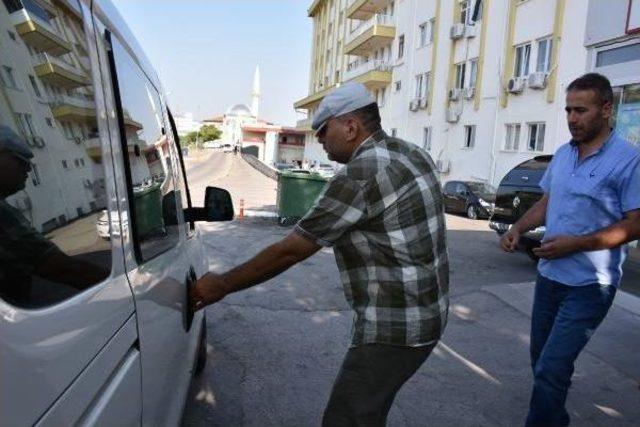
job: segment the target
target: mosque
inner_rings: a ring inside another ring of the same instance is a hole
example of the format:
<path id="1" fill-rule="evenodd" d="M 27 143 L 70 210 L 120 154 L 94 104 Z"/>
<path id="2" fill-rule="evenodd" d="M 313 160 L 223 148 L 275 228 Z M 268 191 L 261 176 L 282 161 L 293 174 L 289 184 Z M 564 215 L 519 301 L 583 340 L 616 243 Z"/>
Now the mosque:
<path id="1" fill-rule="evenodd" d="M 228 108 L 224 115 L 214 117 L 203 121 L 203 125 L 213 125 L 222 131 L 221 143 L 239 147 L 243 153 L 251 154 L 270 165 L 278 163 L 290 163 L 294 161 L 302 162 L 304 153 L 304 132 L 293 128 L 278 125 L 259 118 L 259 107 L 261 95 L 259 67 L 256 67 L 251 94 L 251 109 L 243 104 L 236 104 Z"/>

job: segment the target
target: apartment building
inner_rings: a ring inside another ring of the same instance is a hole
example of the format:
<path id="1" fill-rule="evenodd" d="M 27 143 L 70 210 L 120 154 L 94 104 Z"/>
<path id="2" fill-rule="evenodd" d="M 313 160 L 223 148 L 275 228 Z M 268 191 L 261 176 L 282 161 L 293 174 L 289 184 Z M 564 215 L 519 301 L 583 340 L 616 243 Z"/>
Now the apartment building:
<path id="1" fill-rule="evenodd" d="M 627 17 L 628 0 L 394 0 L 315 0 L 307 12 L 314 22 L 313 49 L 308 96 L 293 104 L 296 109 L 307 111 L 310 118 L 321 100 L 334 86 L 347 81 L 363 82 L 376 97 L 381 110 L 383 126 L 388 133 L 422 146 L 430 152 L 444 181 L 457 179 L 480 181 L 497 184 L 508 170 L 520 162 L 540 154 L 550 154 L 570 138 L 564 115 L 564 89 L 574 78 L 595 67 L 588 66 L 589 52 L 601 49 L 602 40 L 625 39 L 619 43 L 634 43 L 628 39 L 638 40 L 636 35 L 602 34 L 592 42 L 587 41 L 587 26 L 603 26 L 594 21 L 604 14 L 619 22 Z M 324 160 L 324 154 L 309 128 L 310 120 L 298 122 L 299 128 L 307 130 L 305 156 L 311 160 Z M 616 8 L 607 7 L 615 2 Z"/>
<path id="2" fill-rule="evenodd" d="M 0 118 L 3 124 L 8 125 L 16 132 L 24 136 L 34 154 L 32 171 L 25 190 L 11 197 L 9 202 L 18 207 L 38 230 L 47 231 L 78 217 L 99 209 L 105 205 L 103 172 L 95 165 L 101 161 L 97 131 L 95 102 L 91 81 L 91 70 L 80 5 L 72 0 L 3 0 L 0 10 Z M 51 194 L 59 194 L 56 203 L 43 203 L 51 199 Z"/>

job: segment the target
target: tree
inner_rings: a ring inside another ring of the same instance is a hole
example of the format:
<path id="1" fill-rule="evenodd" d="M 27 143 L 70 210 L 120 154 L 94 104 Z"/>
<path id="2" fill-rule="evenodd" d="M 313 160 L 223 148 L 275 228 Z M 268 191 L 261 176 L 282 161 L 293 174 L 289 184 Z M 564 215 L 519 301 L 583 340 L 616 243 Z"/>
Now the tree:
<path id="1" fill-rule="evenodd" d="M 199 142 L 216 140 L 220 138 L 222 133 L 216 126 L 212 125 L 203 125 L 199 131 L 190 132 L 181 139 L 182 143 L 186 146 L 194 145 Z"/>

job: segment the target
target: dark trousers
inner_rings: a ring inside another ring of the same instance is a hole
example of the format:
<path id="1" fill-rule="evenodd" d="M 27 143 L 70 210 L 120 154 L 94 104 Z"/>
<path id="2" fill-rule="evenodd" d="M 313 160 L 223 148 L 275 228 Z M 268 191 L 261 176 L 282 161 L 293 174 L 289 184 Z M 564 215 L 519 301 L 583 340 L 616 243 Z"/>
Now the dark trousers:
<path id="1" fill-rule="evenodd" d="M 532 315 L 530 351 L 534 382 L 526 426 L 567 426 L 571 418 L 564 407 L 574 368 L 574 363 L 578 356 L 606 315 L 613 301 L 616 291 L 616 287 L 597 284 L 582 286 L 567 286 L 538 275 L 536 286 Z"/>
<path id="2" fill-rule="evenodd" d="M 371 344 L 349 348 L 333 387 L 330 398 L 324 413 L 323 422 L 323 427 L 350 426 L 384 426 L 395 396 L 401 387 L 417 370 L 425 361 L 435 346 L 435 344 L 417 347 L 405 347 L 377 344 Z"/>

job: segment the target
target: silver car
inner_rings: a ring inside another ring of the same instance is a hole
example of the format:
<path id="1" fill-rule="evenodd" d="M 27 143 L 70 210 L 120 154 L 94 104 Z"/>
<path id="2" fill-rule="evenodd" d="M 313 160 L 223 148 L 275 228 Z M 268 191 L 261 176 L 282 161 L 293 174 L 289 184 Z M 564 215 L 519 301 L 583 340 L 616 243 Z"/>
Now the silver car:
<path id="1" fill-rule="evenodd" d="M 206 338 L 204 312 L 193 313 L 188 302 L 189 287 L 208 269 L 197 221 L 232 220 L 234 211 L 227 191 L 207 187 L 204 208 L 193 207 L 176 129 L 159 78 L 113 5 L 106 0 L 6 1 L 0 7 L 0 44 L 2 64 L 10 64 L 12 79 L 0 88 L 0 124 L 8 149 L 0 150 L 0 195 L 0 377 L 0 426 L 40 425 L 45 426 L 90 425 L 137 426 L 178 425 L 192 375 L 203 369 L 206 358 Z"/>

